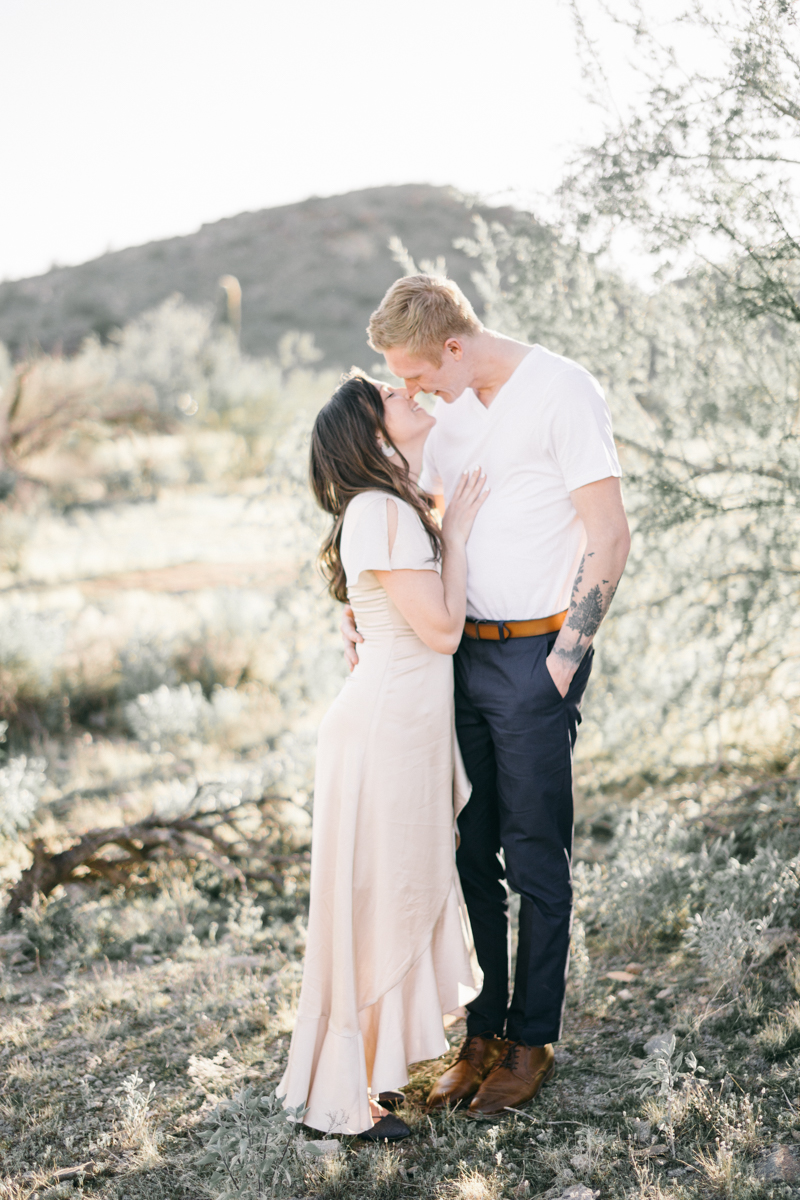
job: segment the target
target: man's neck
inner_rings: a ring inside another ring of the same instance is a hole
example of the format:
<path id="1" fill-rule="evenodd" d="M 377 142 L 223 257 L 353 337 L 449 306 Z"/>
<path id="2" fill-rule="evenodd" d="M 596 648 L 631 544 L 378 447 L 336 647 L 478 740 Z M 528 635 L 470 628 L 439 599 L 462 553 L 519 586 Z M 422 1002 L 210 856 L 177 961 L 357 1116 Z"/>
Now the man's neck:
<path id="1" fill-rule="evenodd" d="M 471 387 L 482 404 L 488 408 L 499 392 L 532 348 L 528 345 L 489 330 L 483 330 L 470 340 L 470 351 L 472 358 Z"/>

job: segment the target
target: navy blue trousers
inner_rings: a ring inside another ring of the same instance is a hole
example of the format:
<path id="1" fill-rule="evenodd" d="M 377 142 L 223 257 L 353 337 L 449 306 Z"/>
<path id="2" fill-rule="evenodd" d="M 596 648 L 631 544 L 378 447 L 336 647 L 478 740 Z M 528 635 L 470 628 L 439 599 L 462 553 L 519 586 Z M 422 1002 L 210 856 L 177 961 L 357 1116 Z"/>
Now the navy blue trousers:
<path id="1" fill-rule="evenodd" d="M 575 675 L 566 698 L 561 697 L 544 662 L 557 635 L 499 641 L 463 639 L 454 659 L 456 722 L 460 748 L 473 791 L 458 820 L 460 839 L 457 864 L 484 981 L 481 993 L 468 1007 L 467 1035 L 491 1033 L 537 1047 L 560 1038 L 568 963 L 572 916 L 571 862 L 573 829 L 572 752 L 580 719 L 580 704 L 591 671 L 592 649 L 587 653 Z M 513 995 L 509 1006 L 508 883 L 520 895 L 519 936 Z"/>

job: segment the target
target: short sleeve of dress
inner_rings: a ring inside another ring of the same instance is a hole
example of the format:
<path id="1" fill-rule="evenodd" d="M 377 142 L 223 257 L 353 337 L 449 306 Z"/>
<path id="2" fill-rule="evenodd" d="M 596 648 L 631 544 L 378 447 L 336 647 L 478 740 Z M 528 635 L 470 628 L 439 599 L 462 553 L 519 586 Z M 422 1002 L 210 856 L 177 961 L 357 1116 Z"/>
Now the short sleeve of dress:
<path id="1" fill-rule="evenodd" d="M 416 512 L 406 502 L 382 492 L 372 491 L 362 493 L 350 502 L 344 519 L 340 549 L 341 559 L 349 586 L 355 586 L 362 572 L 408 569 L 428 570 L 437 568 L 430 540 Z M 398 511 L 398 525 L 393 550 L 389 552 L 387 501 L 394 503 Z"/>
<path id="2" fill-rule="evenodd" d="M 429 570 L 438 568 L 430 538 L 423 525 L 419 516 L 409 504 L 396 498 L 392 498 L 398 509 L 398 524 L 396 536 L 391 555 L 391 569 L 396 570 L 406 569 L 417 570 Z"/>

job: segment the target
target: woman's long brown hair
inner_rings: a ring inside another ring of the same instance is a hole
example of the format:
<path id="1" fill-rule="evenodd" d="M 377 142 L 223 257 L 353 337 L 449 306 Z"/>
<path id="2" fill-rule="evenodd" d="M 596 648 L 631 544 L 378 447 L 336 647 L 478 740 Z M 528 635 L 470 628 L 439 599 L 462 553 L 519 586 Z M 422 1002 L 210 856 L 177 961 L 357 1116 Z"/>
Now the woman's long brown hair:
<path id="1" fill-rule="evenodd" d="M 343 603 L 347 600 L 347 582 L 340 554 L 342 526 L 347 506 L 356 495 L 368 490 L 380 490 L 405 501 L 417 512 L 430 538 L 434 561 L 440 561 L 442 553 L 441 532 L 424 500 L 410 480 L 407 461 L 397 449 L 391 460 L 381 451 L 378 435 L 388 444 L 392 444 L 385 425 L 383 401 L 379 389 L 367 379 L 357 373 L 345 379 L 317 416 L 311 436 L 310 465 L 310 482 L 312 490 L 321 508 L 333 517 L 333 526 L 323 542 L 318 561 L 332 596 Z"/>

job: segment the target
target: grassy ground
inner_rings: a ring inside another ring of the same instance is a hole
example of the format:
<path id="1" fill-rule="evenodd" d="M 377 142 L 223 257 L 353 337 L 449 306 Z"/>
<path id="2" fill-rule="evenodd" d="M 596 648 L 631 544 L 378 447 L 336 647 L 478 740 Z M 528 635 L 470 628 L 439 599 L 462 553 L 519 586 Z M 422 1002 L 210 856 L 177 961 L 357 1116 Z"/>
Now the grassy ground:
<path id="1" fill-rule="evenodd" d="M 263 1105 L 251 1120 L 250 1141 L 205 1164 L 203 1136 L 219 1103 L 249 1087 L 254 1098 L 272 1094 L 285 1060 L 301 969 L 302 944 L 296 918 L 305 906 L 302 855 L 285 895 L 261 893 L 262 929 L 248 938 L 241 915 L 219 939 L 189 936 L 169 954 L 134 944 L 126 959 L 86 961 L 57 947 L 45 958 L 4 938 L 0 1018 L 2 1196 L 54 1198 L 82 1191 L 98 1198 L 241 1196 L 451 1197 L 466 1200 L 559 1195 L 578 1184 L 604 1196 L 747 1197 L 788 1194 L 800 1181 L 800 1030 L 800 970 L 790 925 L 768 931 L 739 960 L 738 975 L 713 978 L 682 938 L 641 928 L 632 944 L 591 928 L 576 960 L 556 1078 L 525 1111 L 478 1123 L 457 1112 L 425 1115 L 423 1099 L 446 1061 L 416 1065 L 402 1114 L 414 1136 L 396 1147 L 377 1148 L 339 1137 L 330 1156 L 314 1153 L 319 1134 L 294 1129 Z M 697 836 L 706 844 L 733 836 L 759 841 L 798 823 L 793 787 L 779 783 L 721 803 L 718 794 L 742 792 L 742 781 L 724 780 L 717 792 L 692 785 Z M 616 842 L 598 840 L 615 815 L 598 801 L 578 832 L 581 855 L 613 862 Z M 675 1033 L 675 1051 L 653 1056 L 651 1037 Z M 243 1118 L 245 1103 L 227 1108 L 228 1125 Z M 451 1057 L 463 1032 L 453 1027 Z"/>

